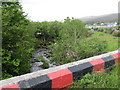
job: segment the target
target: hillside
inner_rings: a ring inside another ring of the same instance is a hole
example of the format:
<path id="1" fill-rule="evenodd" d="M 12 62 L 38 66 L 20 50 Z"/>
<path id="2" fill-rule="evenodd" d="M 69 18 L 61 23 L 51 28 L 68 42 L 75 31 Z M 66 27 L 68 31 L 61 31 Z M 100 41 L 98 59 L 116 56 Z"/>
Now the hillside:
<path id="1" fill-rule="evenodd" d="M 113 13 L 115 14 L 110 14 L 98 16 L 91 16 L 80 18 L 79 19 L 83 21 L 85 24 L 92 24 L 98 22 L 113 22 L 118 21 L 118 13 Z"/>

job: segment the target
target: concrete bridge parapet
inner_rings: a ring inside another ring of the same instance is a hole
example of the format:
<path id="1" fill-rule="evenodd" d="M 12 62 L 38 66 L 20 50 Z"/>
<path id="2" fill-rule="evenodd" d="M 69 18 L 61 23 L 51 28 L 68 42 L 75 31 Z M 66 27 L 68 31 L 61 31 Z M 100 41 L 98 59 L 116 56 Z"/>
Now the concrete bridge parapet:
<path id="1" fill-rule="evenodd" d="M 104 54 L 96 56 L 81 60 L 66 64 L 51 68 L 43 70 L 30 73 L 24 75 L 18 76 L 3 80 L 0 81 L 0 89 L 11 90 L 14 88 L 16 90 L 25 90 L 48 89 L 53 89 L 64 88 L 68 87 L 73 84 L 74 80 L 75 80 L 88 73 L 92 73 L 96 71 L 106 72 L 106 71 L 110 70 L 113 66 L 118 65 L 120 65 L 120 54 L 119 50 L 118 50 Z"/>

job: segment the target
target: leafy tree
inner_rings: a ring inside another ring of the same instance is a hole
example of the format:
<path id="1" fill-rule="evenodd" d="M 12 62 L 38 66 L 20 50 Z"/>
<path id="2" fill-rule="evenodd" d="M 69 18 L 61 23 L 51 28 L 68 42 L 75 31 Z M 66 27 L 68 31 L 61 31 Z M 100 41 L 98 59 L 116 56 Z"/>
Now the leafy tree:
<path id="1" fill-rule="evenodd" d="M 42 45 L 46 44 L 50 44 L 52 41 L 53 43 L 56 38 L 57 40 L 59 36 L 59 32 L 62 27 L 62 25 L 61 27 L 62 23 L 57 21 L 50 22 L 44 21 L 46 22 L 36 22 L 34 23 L 37 29 L 35 33 L 36 38 L 40 39 L 39 40 L 37 43 L 37 45 L 40 44 L 44 44 Z"/>
<path id="2" fill-rule="evenodd" d="M 52 60 L 59 63 L 66 63 L 76 60 L 76 59 L 78 56 L 76 50 L 77 45 L 80 40 L 85 39 L 88 32 L 88 30 L 86 29 L 81 21 L 73 18 L 71 20 L 68 16 L 67 18 L 62 25 L 63 29 L 62 27 L 59 33 L 59 40 L 56 41 L 54 45 L 53 43 L 52 47 L 51 45 L 53 54 L 53 58 Z"/>
<path id="3" fill-rule="evenodd" d="M 63 26 L 64 27 L 60 32 L 60 39 L 65 40 L 65 41 L 68 40 L 69 40 L 69 41 L 71 44 L 71 46 L 75 46 L 77 42 L 77 40 L 82 39 L 84 39 L 85 38 L 87 33 L 88 33 L 88 31 L 84 26 L 84 25 L 80 20 L 76 19 L 72 18 L 74 19 L 66 18 L 68 19 L 65 19 Z"/>
<path id="4" fill-rule="evenodd" d="M 32 55 L 31 52 L 33 51 L 34 47 L 34 41 L 35 41 L 33 28 L 30 28 L 31 25 L 29 20 L 27 18 L 26 20 L 26 15 L 23 15 L 24 13 L 20 4 L 18 3 L 20 2 L 3 2 L 2 5 L 2 64 L 3 80 L 4 78 L 8 78 L 10 77 L 20 75 L 29 72 L 29 65 L 30 59 Z"/>

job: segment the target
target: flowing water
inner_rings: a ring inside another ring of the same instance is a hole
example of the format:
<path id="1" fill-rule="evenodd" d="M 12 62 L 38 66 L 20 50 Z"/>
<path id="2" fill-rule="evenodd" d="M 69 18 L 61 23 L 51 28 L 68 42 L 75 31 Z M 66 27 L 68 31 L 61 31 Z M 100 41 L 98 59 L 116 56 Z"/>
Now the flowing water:
<path id="1" fill-rule="evenodd" d="M 44 63 L 40 61 L 40 59 L 36 61 L 36 58 L 37 60 L 39 56 L 42 56 L 44 60 L 48 63 L 50 69 L 50 67 L 55 67 L 56 66 L 54 61 L 52 64 L 50 61 L 51 58 L 48 58 L 45 56 L 50 54 L 50 50 L 49 50 L 45 48 L 40 48 L 37 50 L 36 51 L 33 55 L 33 59 L 31 63 L 30 62 L 31 65 L 30 72 L 34 72 L 39 70 L 43 70 L 43 68 L 41 67 L 43 64 Z"/>

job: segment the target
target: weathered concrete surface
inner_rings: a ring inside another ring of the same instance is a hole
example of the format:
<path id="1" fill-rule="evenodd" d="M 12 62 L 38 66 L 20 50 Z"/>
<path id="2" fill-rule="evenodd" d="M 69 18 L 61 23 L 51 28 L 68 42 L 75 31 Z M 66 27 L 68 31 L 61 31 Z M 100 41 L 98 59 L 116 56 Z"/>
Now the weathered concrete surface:
<path id="1" fill-rule="evenodd" d="M 55 79 L 58 78 L 61 80 L 60 78 L 63 78 L 64 73 L 61 72 L 60 74 L 62 75 L 58 75 L 59 77 L 55 77 L 54 74 L 55 75 L 57 75 L 57 73 L 62 70 L 68 71 L 70 70 L 69 67 L 78 66 L 78 67 L 81 66 L 83 65 L 81 64 L 90 63 L 90 61 L 103 58 L 105 57 L 109 57 L 109 56 L 114 54 L 118 54 L 120 55 L 120 51 L 118 50 L 104 54 L 92 57 L 77 61 L 62 65 L 54 67 L 47 69 L 34 72 L 30 73 L 28 73 L 24 75 L 19 76 L 10 78 L 9 79 L 1 80 L 0 83 L 0 87 L 8 86 L 15 83 L 16 84 L 20 85 L 24 85 L 24 84 L 20 84 L 22 83 L 26 83 L 25 84 L 26 85 L 28 84 L 28 86 L 23 86 L 19 86 L 20 89 L 21 87 L 28 88 L 26 87 L 35 88 L 41 88 L 43 84 L 44 87 L 44 83 L 46 85 L 50 85 L 49 87 L 53 88 L 52 87 L 52 83 L 53 81 Z M 45 80 L 46 78 L 48 79 L 43 81 L 45 82 L 40 83 L 42 82 L 40 81 L 42 80 L 38 79 L 40 80 L 39 82 L 36 78 L 40 78 L 44 76 Z M 38 83 L 37 87 L 36 85 L 32 85 L 31 87 L 31 82 L 29 82 L 29 80 L 37 82 Z M 52 79 L 51 80 L 49 76 L 47 75 L 50 75 L 48 74 L 53 75 L 52 78 L 54 76 L 54 77 L 54 79 Z M 66 73 L 66 77 L 68 74 L 68 77 L 70 73 Z M 95 67 L 94 66 L 94 63 L 93 66 L 91 63 L 92 67 L 91 68 Z M 114 58 L 114 62 L 116 59 L 117 58 Z M 71 70 L 70 72 L 73 74 L 73 73 Z M 68 83 L 68 86 L 70 83 L 72 82 Z M 105 63 L 107 62 L 105 61 L 104 61 Z M 120 61 L 120 56 L 119 58 Z M 84 67 L 87 68 L 89 67 Z M 110 65 L 109 67 L 111 67 Z"/>

